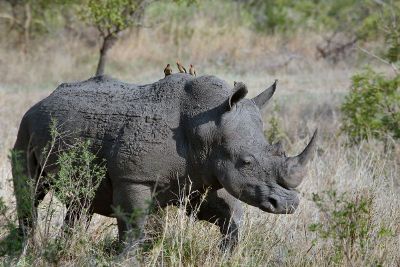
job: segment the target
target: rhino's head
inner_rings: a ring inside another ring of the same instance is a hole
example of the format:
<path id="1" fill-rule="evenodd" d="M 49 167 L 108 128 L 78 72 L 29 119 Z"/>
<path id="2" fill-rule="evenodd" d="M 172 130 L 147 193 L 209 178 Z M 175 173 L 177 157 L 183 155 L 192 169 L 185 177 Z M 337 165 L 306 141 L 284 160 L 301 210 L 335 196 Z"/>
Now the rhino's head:
<path id="1" fill-rule="evenodd" d="M 299 203 L 298 194 L 294 189 L 301 183 L 305 175 L 305 168 L 307 163 L 312 156 L 316 141 L 316 131 L 307 146 L 299 155 L 288 158 L 278 145 L 271 145 L 266 141 L 263 131 L 263 121 L 260 111 L 275 92 L 276 83 L 253 99 L 245 99 L 247 92 L 246 86 L 242 83 L 235 83 L 234 88 L 214 116 L 220 116 L 212 128 L 196 127 L 200 137 L 208 148 L 201 157 L 207 157 L 207 167 L 210 174 L 231 194 L 242 201 L 271 213 L 293 213 Z"/>

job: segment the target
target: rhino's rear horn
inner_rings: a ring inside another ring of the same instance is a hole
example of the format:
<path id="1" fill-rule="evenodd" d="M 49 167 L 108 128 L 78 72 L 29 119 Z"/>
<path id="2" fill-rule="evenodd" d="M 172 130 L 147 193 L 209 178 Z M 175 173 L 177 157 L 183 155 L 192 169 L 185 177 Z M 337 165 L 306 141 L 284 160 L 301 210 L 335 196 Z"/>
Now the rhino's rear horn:
<path id="1" fill-rule="evenodd" d="M 252 99 L 259 109 L 261 109 L 267 104 L 269 100 L 273 95 L 276 89 L 277 84 L 278 80 L 274 80 L 276 81 L 268 88 L 258 95 Z"/>
<path id="2" fill-rule="evenodd" d="M 292 188 L 298 187 L 302 181 L 304 177 L 305 169 L 306 165 L 313 155 L 315 150 L 318 130 L 316 129 L 310 141 L 303 151 L 299 155 L 292 157 L 287 158 L 288 175 L 285 179 L 285 184 Z"/>

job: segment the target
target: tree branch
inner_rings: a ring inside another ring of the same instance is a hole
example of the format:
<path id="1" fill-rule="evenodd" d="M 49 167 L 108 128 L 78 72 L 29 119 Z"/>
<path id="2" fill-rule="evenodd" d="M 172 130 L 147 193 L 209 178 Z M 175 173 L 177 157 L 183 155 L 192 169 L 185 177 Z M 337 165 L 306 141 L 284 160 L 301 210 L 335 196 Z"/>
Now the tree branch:
<path id="1" fill-rule="evenodd" d="M 396 74 L 400 73 L 399 72 L 399 70 L 395 65 L 395 64 L 388 61 L 382 58 L 367 50 L 359 46 L 357 48 L 361 50 L 363 52 L 370 56 L 371 56 L 376 59 L 387 65 L 391 66 L 391 67 Z"/>
<path id="2" fill-rule="evenodd" d="M 2 13 L 0 13 L 0 20 L 2 18 L 3 19 L 7 19 L 13 21 L 15 21 L 15 18 L 12 16 L 8 14 Z"/>

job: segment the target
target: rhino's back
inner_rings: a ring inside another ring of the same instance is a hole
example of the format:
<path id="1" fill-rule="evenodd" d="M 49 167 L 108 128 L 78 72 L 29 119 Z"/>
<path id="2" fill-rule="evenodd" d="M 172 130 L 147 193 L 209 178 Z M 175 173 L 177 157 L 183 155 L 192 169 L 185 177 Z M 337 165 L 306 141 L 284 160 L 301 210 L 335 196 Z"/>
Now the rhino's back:
<path id="1" fill-rule="evenodd" d="M 151 114 L 164 113 L 168 110 L 171 110 L 171 104 L 178 103 L 182 89 L 181 90 L 180 85 L 184 80 L 175 80 L 174 86 L 162 80 L 153 84 L 143 85 L 128 84 L 105 76 L 99 76 L 82 82 L 62 84 L 40 104 L 39 112 L 56 114 L 63 113 L 72 118 L 77 119 L 81 117 L 115 117 L 118 121 L 118 118 L 141 117 Z"/>
<path id="2" fill-rule="evenodd" d="M 82 82 L 62 84 L 50 95 L 31 108 L 24 116 L 23 123 L 27 124 L 32 140 L 36 147 L 41 148 L 50 140 L 49 129 L 52 120 L 56 121 L 60 133 L 65 136 L 64 140 L 71 143 L 81 137 L 92 142 L 94 150 L 106 158 L 111 158 L 121 160 L 129 159 L 135 161 L 135 157 L 143 158 L 146 153 L 168 149 L 179 125 L 179 118 L 180 114 L 179 105 L 180 97 L 183 92 L 185 82 L 191 77 L 187 75 L 172 75 L 175 77 L 168 77 L 155 83 L 141 86 L 122 82 L 108 77 L 96 77 Z"/>

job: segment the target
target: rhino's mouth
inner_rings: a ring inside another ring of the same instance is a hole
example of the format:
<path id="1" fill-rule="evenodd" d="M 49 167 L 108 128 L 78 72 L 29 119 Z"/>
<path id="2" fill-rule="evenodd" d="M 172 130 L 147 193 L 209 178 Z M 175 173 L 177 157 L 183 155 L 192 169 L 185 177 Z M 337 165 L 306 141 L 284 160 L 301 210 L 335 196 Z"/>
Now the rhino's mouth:
<path id="1" fill-rule="evenodd" d="M 269 213 L 278 214 L 290 214 L 294 213 L 297 208 L 299 204 L 299 199 L 296 193 L 297 192 L 288 191 L 291 193 L 287 194 L 273 194 L 265 199 L 266 200 L 262 201 L 258 207 L 262 210 Z"/>
<path id="2" fill-rule="evenodd" d="M 297 207 L 293 206 L 289 206 L 286 208 L 278 208 L 271 203 L 270 202 L 266 202 L 259 206 L 260 209 L 265 212 L 276 214 L 293 214 L 295 211 Z"/>
<path id="3" fill-rule="evenodd" d="M 262 211 L 270 213 L 275 213 L 274 211 L 276 210 L 272 204 L 273 203 L 267 202 L 263 203 L 259 206 L 259 207 Z"/>

